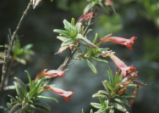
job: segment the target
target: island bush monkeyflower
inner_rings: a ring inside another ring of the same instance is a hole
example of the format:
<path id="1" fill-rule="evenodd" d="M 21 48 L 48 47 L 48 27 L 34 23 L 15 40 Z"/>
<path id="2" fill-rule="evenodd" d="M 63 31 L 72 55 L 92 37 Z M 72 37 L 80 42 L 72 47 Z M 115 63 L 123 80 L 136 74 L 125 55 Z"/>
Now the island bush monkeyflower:
<path id="1" fill-rule="evenodd" d="M 96 13 L 92 12 L 90 12 L 85 14 L 79 18 L 78 22 L 82 22 L 81 23 L 84 21 L 90 20 L 91 18 L 95 18 L 96 17 Z"/>
<path id="2" fill-rule="evenodd" d="M 107 35 L 107 36 L 104 37 L 99 40 L 98 44 L 101 44 L 109 41 L 114 43 L 119 44 L 126 46 L 129 50 L 132 50 L 132 47 L 134 43 L 134 40 L 138 40 L 136 39 L 139 37 L 133 36 L 130 38 L 129 39 L 121 37 Z"/>
<path id="3" fill-rule="evenodd" d="M 66 101 L 68 102 L 71 97 L 72 97 L 73 93 L 72 91 L 66 91 L 62 89 L 58 88 L 54 87 L 56 86 L 50 85 L 49 86 L 45 86 L 44 89 L 45 90 L 50 90 L 58 95 L 63 96 Z"/>
<path id="4" fill-rule="evenodd" d="M 59 78 L 64 76 L 65 75 L 65 71 L 63 70 L 50 70 L 44 69 L 43 71 L 38 74 L 35 80 L 36 81 L 42 78 L 43 77 L 49 77 L 54 78 L 55 77 L 59 77 Z"/>
<path id="5" fill-rule="evenodd" d="M 109 52 L 111 53 L 107 54 L 107 57 L 108 55 L 117 67 L 117 69 L 119 69 L 120 70 L 123 77 L 124 77 L 129 73 L 133 71 L 136 71 L 136 68 L 135 67 L 131 65 L 132 66 L 127 66 L 123 61 L 116 56 L 115 56 L 113 52 Z"/>

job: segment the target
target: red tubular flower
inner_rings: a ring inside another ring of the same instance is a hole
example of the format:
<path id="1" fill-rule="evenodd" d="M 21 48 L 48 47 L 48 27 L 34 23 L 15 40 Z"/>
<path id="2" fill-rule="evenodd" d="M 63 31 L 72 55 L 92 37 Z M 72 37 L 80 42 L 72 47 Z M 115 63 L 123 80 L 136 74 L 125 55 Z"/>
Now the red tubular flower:
<path id="1" fill-rule="evenodd" d="M 83 16 L 79 18 L 78 22 L 82 22 L 88 20 L 90 20 L 93 16 L 95 18 L 96 17 L 96 13 L 92 12 L 90 12 L 83 15 Z"/>
<path id="2" fill-rule="evenodd" d="M 44 70 L 37 75 L 35 79 L 36 82 L 38 80 L 45 76 L 48 76 L 52 78 L 56 77 L 60 77 L 59 78 L 64 76 L 65 75 L 65 71 L 63 70 L 45 70 L 47 69 Z"/>
<path id="3" fill-rule="evenodd" d="M 48 89 L 52 91 L 58 95 L 63 96 L 66 101 L 70 101 L 68 100 L 72 97 L 73 93 L 72 91 L 66 91 L 62 89 L 57 88 L 53 86 L 47 86 L 43 89 Z"/>
<path id="4" fill-rule="evenodd" d="M 132 50 L 132 47 L 134 43 L 134 40 L 138 40 L 136 39 L 139 37 L 133 36 L 129 39 L 123 38 L 123 37 L 109 36 L 105 36 L 105 37 L 100 39 L 98 43 L 101 44 L 105 42 L 110 41 L 114 43 L 119 44 L 126 46 L 129 50 Z"/>
<path id="5" fill-rule="evenodd" d="M 45 76 L 55 77 L 59 77 L 59 78 L 64 76 L 65 75 L 65 71 L 61 70 L 45 70 L 44 73 Z"/>
<path id="6" fill-rule="evenodd" d="M 108 55 L 112 60 L 117 67 L 121 72 L 122 76 L 124 77 L 129 73 L 133 71 L 136 71 L 136 68 L 132 66 L 127 66 L 123 61 L 113 54 L 109 54 L 111 55 Z"/>

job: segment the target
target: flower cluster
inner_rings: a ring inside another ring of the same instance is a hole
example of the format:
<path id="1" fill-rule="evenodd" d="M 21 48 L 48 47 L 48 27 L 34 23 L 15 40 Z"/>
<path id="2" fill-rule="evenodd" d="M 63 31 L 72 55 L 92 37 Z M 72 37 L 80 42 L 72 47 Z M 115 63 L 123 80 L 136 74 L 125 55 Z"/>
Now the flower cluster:
<path id="1" fill-rule="evenodd" d="M 134 71 L 136 71 L 136 68 L 135 67 L 131 65 L 132 66 L 127 66 L 123 61 L 114 54 L 114 52 L 110 51 L 103 51 L 101 54 L 101 56 L 105 57 L 109 56 L 116 66 L 117 67 L 117 71 L 118 69 L 120 73 L 121 71 L 122 76 L 124 77 L 128 74 Z M 134 40 L 138 39 L 136 38 L 138 37 L 134 36 L 129 39 L 123 38 L 124 37 L 119 37 L 109 35 L 105 36 L 106 37 L 100 39 L 98 42 L 98 44 L 100 44 L 104 43 L 108 41 L 118 44 L 124 45 L 129 49 L 131 50 L 134 43 Z"/>
<path id="2" fill-rule="evenodd" d="M 44 70 L 38 74 L 35 80 L 35 82 L 36 82 L 43 77 L 48 78 L 48 77 L 51 78 L 59 77 L 59 78 L 64 76 L 65 75 L 65 71 L 63 70 L 45 70 L 47 69 Z M 57 88 L 53 85 L 45 85 L 47 86 L 43 86 L 42 91 L 50 90 L 56 94 L 65 97 L 63 98 L 67 101 L 70 100 L 68 99 L 72 97 L 73 93 L 72 91 L 66 91 L 62 89 L 58 88 Z"/>

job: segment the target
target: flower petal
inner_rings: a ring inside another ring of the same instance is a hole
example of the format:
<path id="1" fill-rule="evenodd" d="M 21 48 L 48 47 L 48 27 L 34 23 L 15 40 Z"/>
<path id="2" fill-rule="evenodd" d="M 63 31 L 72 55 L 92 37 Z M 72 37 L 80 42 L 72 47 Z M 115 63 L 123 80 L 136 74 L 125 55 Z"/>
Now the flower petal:
<path id="1" fill-rule="evenodd" d="M 128 39 L 121 37 L 115 37 L 113 36 L 109 38 L 109 42 L 110 41 L 114 43 L 119 44 L 126 46 L 129 50 L 132 50 L 132 47 L 134 43 L 134 40 L 137 40 L 137 37 L 135 36 L 133 36 L 129 39 Z"/>
<path id="2" fill-rule="evenodd" d="M 124 77 L 129 73 L 133 71 L 136 71 L 136 68 L 133 66 L 128 66 L 120 59 L 116 56 L 115 57 L 114 53 L 111 53 L 107 56 L 109 56 L 117 67 L 121 72 L 122 76 Z"/>
<path id="3" fill-rule="evenodd" d="M 95 18 L 96 17 L 96 13 L 92 12 L 90 12 L 83 15 L 83 16 L 79 18 L 78 22 L 82 22 L 88 20 L 89 20 L 94 17 Z"/>
<path id="4" fill-rule="evenodd" d="M 63 77 L 65 75 L 65 71 L 61 70 L 47 70 L 49 71 L 45 71 L 44 74 L 45 76 L 56 77 Z"/>
<path id="5" fill-rule="evenodd" d="M 37 75 L 35 79 L 35 81 L 36 81 L 42 78 L 42 77 L 46 77 L 47 76 L 52 78 L 55 77 L 59 77 L 59 78 L 64 76 L 65 75 L 65 71 L 63 70 L 47 70 L 45 69 Z"/>
<path id="6" fill-rule="evenodd" d="M 68 100 L 72 97 L 73 93 L 72 91 L 66 91 L 62 89 L 57 88 L 52 86 L 49 86 L 49 89 L 58 95 L 63 96 L 66 101 L 70 101 Z"/>

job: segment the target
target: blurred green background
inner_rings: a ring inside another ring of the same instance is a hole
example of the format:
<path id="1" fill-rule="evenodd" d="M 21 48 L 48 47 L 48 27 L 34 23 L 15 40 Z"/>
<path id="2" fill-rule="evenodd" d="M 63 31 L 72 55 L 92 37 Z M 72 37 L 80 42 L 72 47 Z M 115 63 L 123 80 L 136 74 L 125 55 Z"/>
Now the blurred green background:
<path id="1" fill-rule="evenodd" d="M 134 35 L 139 37 L 135 43 L 131 52 L 125 47 L 109 43 L 103 46 L 107 46 L 116 52 L 116 54 L 128 64 L 137 67 L 139 74 L 139 79 L 148 85 L 140 88 L 137 98 L 136 102 L 132 108 L 132 113 L 158 113 L 159 109 L 159 40 L 159 0 L 115 0 L 114 7 L 115 11 L 113 11 L 112 7 L 102 8 L 98 7 L 97 17 L 94 22 L 93 26 L 94 30 L 90 34 L 90 39 L 97 31 L 101 37 L 111 32 L 113 35 L 126 37 L 128 38 Z M 38 72 L 46 68 L 51 69 L 56 69 L 62 62 L 67 54 L 67 53 L 59 55 L 54 54 L 58 49 L 60 45 L 60 41 L 55 38 L 57 34 L 53 33 L 53 29 L 58 28 L 63 29 L 63 19 L 71 20 L 72 17 L 78 18 L 82 13 L 84 7 L 87 3 L 86 0 L 54 0 L 54 2 L 50 2 L 49 0 L 43 0 L 40 6 L 36 10 L 31 10 L 25 19 L 23 24 L 18 34 L 19 35 L 21 44 L 24 45 L 31 43 L 35 46 L 32 47 L 36 54 L 32 58 L 26 65 L 16 64 L 14 69 L 15 71 L 12 76 L 18 76 L 27 83 L 26 76 L 24 73 L 25 68 L 33 75 L 32 78 L 34 78 Z M 82 62 L 73 60 L 70 65 L 67 73 L 64 78 L 56 79 L 52 82 L 58 87 L 68 90 L 72 90 L 75 92 L 73 97 L 68 103 L 63 100 L 63 98 L 57 97 L 60 100 L 59 105 L 51 101 L 44 101 L 44 105 L 49 107 L 52 111 L 47 113 L 81 113 L 82 107 L 88 113 L 90 107 L 89 103 L 96 100 L 91 98 L 91 95 L 99 89 L 103 89 L 101 84 L 101 80 L 106 79 L 106 68 L 105 64 L 100 64 L 96 63 L 98 70 L 100 70 L 97 76 L 93 75 L 93 74 L 89 69 L 85 62 L 81 61 Z M 0 44 L 7 43 L 7 39 L 8 29 L 14 30 L 19 19 L 29 0 L 0 0 Z M 16 95 L 14 91 L 8 91 L 4 97 L 3 101 L 4 105 L 8 100 L 7 95 L 10 94 Z M 115 69 L 114 63 L 110 62 L 108 65 Z M 43 95 L 48 95 L 57 96 L 49 92 L 48 92 Z M 9 83 L 11 85 L 13 80 L 12 77 Z M 5 113 L 4 111 L 0 111 L 1 112 Z M 39 113 L 42 111 L 37 111 Z"/>

